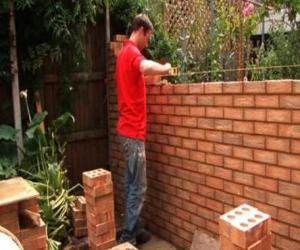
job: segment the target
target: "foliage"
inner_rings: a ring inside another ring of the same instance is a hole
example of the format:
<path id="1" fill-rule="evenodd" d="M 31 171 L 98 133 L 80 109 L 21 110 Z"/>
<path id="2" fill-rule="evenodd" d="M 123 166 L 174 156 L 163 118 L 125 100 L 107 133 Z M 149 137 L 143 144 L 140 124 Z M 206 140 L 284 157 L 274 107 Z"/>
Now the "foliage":
<path id="1" fill-rule="evenodd" d="M 66 144 L 60 142 L 58 132 L 71 121 L 73 122 L 74 118 L 68 112 L 51 122 L 45 134 L 40 130 L 40 125 L 45 119 L 47 112 L 42 112 L 34 116 L 24 134 L 24 158 L 20 167 L 17 168 L 17 164 L 16 160 L 12 161 L 15 157 L 16 153 L 14 144 L 10 143 L 10 150 L 4 151 L 2 156 L 9 154 L 14 156 L 11 158 L 0 158 L 0 178 L 7 178 L 19 174 L 31 182 L 40 195 L 39 200 L 42 218 L 47 225 L 48 241 L 48 246 L 50 250 L 56 250 L 67 238 L 70 227 L 70 221 L 68 217 L 71 205 L 76 198 L 71 193 L 74 188 L 70 189 L 68 179 L 66 175 L 66 171 L 63 167 L 65 148 Z M 14 142 L 17 131 L 13 128 L 3 124 L 0 128 L 0 140 L 5 140 L 6 142 Z M 3 143 L 1 142 L 1 151 L 3 151 Z M 7 167 L 6 170 L 3 166 Z"/>

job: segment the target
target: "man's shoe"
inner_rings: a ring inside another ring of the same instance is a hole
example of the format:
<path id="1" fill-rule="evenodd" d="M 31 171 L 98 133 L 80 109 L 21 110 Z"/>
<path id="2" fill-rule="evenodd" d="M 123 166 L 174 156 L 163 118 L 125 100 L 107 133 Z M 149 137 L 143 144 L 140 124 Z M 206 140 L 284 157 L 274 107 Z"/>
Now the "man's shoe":
<path id="1" fill-rule="evenodd" d="M 117 243 L 120 244 L 127 242 L 128 242 L 134 246 L 138 245 L 137 244 L 137 242 L 135 238 L 129 238 L 131 239 L 123 237 L 123 235 L 118 236 L 120 237 L 117 236 Z"/>
<path id="2" fill-rule="evenodd" d="M 137 245 L 144 244 L 150 240 L 152 235 L 151 234 L 150 232 L 145 229 L 140 229 L 137 234 L 136 237 L 136 243 Z"/>

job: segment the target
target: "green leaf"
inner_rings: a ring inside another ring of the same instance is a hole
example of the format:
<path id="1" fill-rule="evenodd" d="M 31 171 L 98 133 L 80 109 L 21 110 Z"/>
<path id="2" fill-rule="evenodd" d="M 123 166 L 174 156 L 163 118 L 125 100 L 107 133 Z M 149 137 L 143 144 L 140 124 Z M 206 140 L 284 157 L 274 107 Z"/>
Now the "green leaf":
<path id="1" fill-rule="evenodd" d="M 33 118 L 28 127 L 28 128 L 25 133 L 28 138 L 33 138 L 35 133 L 38 128 L 39 130 L 39 126 L 45 119 L 45 118 L 47 115 L 48 114 L 47 111 L 46 111 L 39 113 L 35 114 Z"/>
<path id="2" fill-rule="evenodd" d="M 56 131 L 58 130 L 69 122 L 71 121 L 73 123 L 75 122 L 75 118 L 74 117 L 71 113 L 67 112 L 65 113 L 56 119 L 57 120 L 52 121 L 51 125 L 50 125 L 53 130 Z"/>
<path id="3" fill-rule="evenodd" d="M 10 126 L 6 125 L 0 125 L 0 141 L 1 139 L 6 140 L 15 141 L 15 137 L 18 132 L 19 131 L 14 128 Z"/>

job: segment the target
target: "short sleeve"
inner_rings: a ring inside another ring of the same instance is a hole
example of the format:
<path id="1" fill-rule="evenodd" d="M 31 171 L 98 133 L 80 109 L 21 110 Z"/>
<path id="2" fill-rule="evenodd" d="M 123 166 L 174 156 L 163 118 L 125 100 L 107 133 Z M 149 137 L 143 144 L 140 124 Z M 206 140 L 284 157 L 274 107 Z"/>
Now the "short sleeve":
<path id="1" fill-rule="evenodd" d="M 135 56 L 132 62 L 132 67 L 133 65 L 134 70 L 139 71 L 140 71 L 140 66 L 141 62 L 144 58 L 144 56 L 140 55 L 136 55 L 138 56 Z"/>

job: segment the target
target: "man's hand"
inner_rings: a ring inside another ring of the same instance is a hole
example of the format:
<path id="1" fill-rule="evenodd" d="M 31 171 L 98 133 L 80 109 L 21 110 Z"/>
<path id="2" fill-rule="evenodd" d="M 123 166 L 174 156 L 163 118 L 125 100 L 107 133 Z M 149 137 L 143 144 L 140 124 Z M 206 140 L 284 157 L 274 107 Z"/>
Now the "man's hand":
<path id="1" fill-rule="evenodd" d="M 169 74 L 170 68 L 171 70 L 171 65 L 170 63 L 162 64 L 155 62 L 151 60 L 142 60 L 142 61 L 140 65 L 140 70 L 143 74 L 148 75 L 165 75 Z"/>

